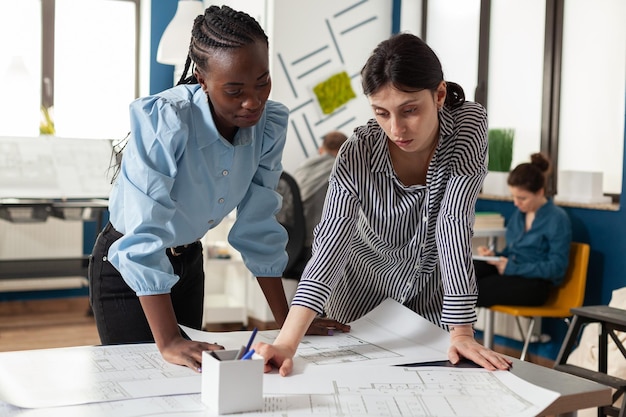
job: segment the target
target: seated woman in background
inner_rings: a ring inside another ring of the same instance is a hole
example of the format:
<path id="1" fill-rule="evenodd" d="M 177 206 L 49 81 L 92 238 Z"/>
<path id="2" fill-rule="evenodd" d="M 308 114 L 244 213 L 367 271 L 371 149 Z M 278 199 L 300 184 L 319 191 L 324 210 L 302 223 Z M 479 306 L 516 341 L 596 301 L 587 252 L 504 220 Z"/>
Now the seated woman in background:
<path id="1" fill-rule="evenodd" d="M 546 180 L 551 168 L 550 161 L 542 154 L 536 153 L 531 156 L 531 163 L 522 163 L 510 172 L 507 182 L 517 210 L 512 214 L 507 224 L 505 249 L 495 252 L 483 246 L 476 248 L 480 256 L 499 256 L 498 261 L 474 261 L 479 293 L 477 303 L 478 307 L 488 307 L 494 304 L 536 306 L 545 304 L 552 287 L 560 285 L 568 268 L 570 244 L 572 239 L 571 224 L 567 213 L 546 196 Z"/>

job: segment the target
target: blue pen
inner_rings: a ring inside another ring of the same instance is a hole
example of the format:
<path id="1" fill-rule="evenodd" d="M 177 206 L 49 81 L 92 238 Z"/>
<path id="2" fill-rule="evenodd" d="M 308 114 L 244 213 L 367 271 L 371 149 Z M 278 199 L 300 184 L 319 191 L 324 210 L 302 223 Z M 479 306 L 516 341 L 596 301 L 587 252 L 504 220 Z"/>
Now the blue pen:
<path id="1" fill-rule="evenodd" d="M 244 353 L 245 354 L 247 354 L 249 352 L 255 337 L 258 329 L 255 327 L 252 331 L 250 338 L 245 348 Z"/>
<path id="2" fill-rule="evenodd" d="M 251 358 L 255 352 L 255 350 L 254 349 L 250 349 L 241 359 L 242 360 L 247 360 L 251 359 Z"/>

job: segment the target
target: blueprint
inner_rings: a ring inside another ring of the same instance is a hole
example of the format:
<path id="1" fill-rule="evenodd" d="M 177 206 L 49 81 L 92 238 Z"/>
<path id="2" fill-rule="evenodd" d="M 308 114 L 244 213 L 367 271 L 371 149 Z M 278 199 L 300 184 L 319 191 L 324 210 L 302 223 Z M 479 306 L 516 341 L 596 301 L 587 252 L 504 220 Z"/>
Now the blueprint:
<path id="1" fill-rule="evenodd" d="M 280 391 L 289 395 L 266 397 L 265 411 L 277 416 L 384 416 L 463 417 L 535 416 L 556 399 L 558 394 L 526 383 L 509 372 L 491 372 L 480 369 L 436 367 L 412 368 L 387 366 L 388 367 L 352 367 L 347 371 L 335 366 L 332 371 L 319 367 L 307 369 L 301 381 L 293 381 L 280 387 Z M 271 382 L 281 383 L 289 377 L 271 381 L 267 389 L 270 393 L 273 387 Z M 319 392 L 316 394 L 305 394 L 307 390 Z M 322 393 L 324 387 L 328 392 Z"/>
<path id="2" fill-rule="evenodd" d="M 237 415 L 246 416 L 262 415 L 279 417 L 332 416 L 342 417 L 363 416 L 470 416 L 491 417 L 534 416 L 554 401 L 559 394 L 533 385 L 506 371 L 490 372 L 480 368 L 401 366 L 393 365 L 446 359 L 445 350 L 448 343 L 448 333 L 426 321 L 396 302 L 388 301 L 361 319 L 351 323 L 351 331 L 333 336 L 306 336 L 298 350 L 293 373 L 285 378 L 273 372 L 263 375 L 264 411 Z M 0 417 L 106 417 L 177 416 L 195 417 L 214 415 L 200 400 L 201 375 L 187 368 L 165 362 L 154 344 L 77 347 L 0 353 Z M 200 332 L 185 328 L 188 335 L 195 339 L 220 343 L 227 349 L 235 349 L 247 342 L 251 332 Z M 257 332 L 256 341 L 273 342 L 277 331 Z"/>
<path id="3" fill-rule="evenodd" d="M 389 299 L 381 303 L 378 307 L 356 321 L 350 323 L 351 329 L 349 333 L 335 332 L 334 336 L 305 336 L 300 344 L 296 354 L 296 366 L 315 365 L 395 365 L 446 360 L 449 343 L 449 336 L 448 332 L 431 323 L 411 310 L 393 300 Z M 218 342 L 228 349 L 233 349 L 245 343 L 249 332 L 235 332 L 229 334 L 199 331 L 181 326 L 192 339 L 213 343 Z M 270 343 L 274 340 L 279 331 L 259 331 L 255 340 Z"/>
<path id="4" fill-rule="evenodd" d="M 39 407 L 48 407 L 166 395 L 193 393 L 201 392 L 201 376 L 188 368 L 165 362 L 154 344 L 135 344 L 127 345 L 62 348 L 0 353 L 0 400 L 22 407 L 32 408 Z"/>
<path id="5" fill-rule="evenodd" d="M 242 416 L 299 417 L 413 416 L 430 417 L 509 417 L 536 416 L 559 395 L 527 383 L 508 372 L 490 372 L 480 369 L 434 367 L 434 368 L 377 367 L 353 367 L 348 374 L 339 367 L 313 367 L 307 378 L 284 378 L 277 375 L 268 375 L 270 380 L 264 396 L 266 402 L 262 412 L 236 414 Z M 0 403 L 0 417 L 110 417 L 134 417 L 159 415 L 197 417 L 216 415 L 201 402 L 199 394 L 192 394 L 87 404 L 75 406 L 26 410 Z M 274 388 L 285 392 L 273 393 Z"/>

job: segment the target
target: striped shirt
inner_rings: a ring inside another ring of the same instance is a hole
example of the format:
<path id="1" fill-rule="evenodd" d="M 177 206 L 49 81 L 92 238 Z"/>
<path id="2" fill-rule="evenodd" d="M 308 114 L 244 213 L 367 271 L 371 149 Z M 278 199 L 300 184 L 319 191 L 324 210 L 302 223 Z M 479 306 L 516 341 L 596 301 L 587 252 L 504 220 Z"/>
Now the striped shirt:
<path id="1" fill-rule="evenodd" d="M 312 258 L 304 271 L 292 304 L 306 307 L 344 323 L 356 320 L 390 297 L 443 328 L 455 324 L 470 324 L 476 321 L 475 305 L 477 297 L 477 288 L 471 255 L 471 247 L 476 199 L 486 173 L 487 133 L 487 117 L 484 108 L 478 103 L 466 102 L 455 109 L 443 108 L 439 113 L 440 137 L 427 171 L 426 185 L 405 186 L 398 179 L 392 166 L 385 133 L 374 119 L 355 130 L 352 136 L 343 146 L 333 168 L 321 221 L 316 227 Z"/>

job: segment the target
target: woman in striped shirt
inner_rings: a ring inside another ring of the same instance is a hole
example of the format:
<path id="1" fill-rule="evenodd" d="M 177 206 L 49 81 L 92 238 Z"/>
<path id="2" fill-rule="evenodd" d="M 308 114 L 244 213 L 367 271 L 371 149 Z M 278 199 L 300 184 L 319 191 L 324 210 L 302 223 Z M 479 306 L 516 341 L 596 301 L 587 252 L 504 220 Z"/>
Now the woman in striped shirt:
<path id="1" fill-rule="evenodd" d="M 511 361 L 475 342 L 472 325 L 476 320 L 475 308 L 477 289 L 471 254 L 471 241 L 476 199 L 485 176 L 487 115 L 481 104 L 466 102 L 460 85 L 444 81 L 441 65 L 436 55 L 420 38 L 409 34 L 397 34 L 379 44 L 362 69 L 362 86 L 376 117 L 355 130 L 351 138 L 342 146 L 332 172 L 322 218 L 315 230 L 313 254 L 302 276 L 289 313 L 280 333 L 272 345 L 259 343 L 256 348 L 266 361 L 266 371 L 278 366 L 281 375 L 290 374 L 292 367 L 292 358 L 302 337 L 317 314 L 336 320 L 336 329 L 345 330 L 344 324 L 357 319 L 390 297 L 450 332 L 451 342 L 448 357 L 454 364 L 464 357 L 488 369 L 508 369 Z"/>

